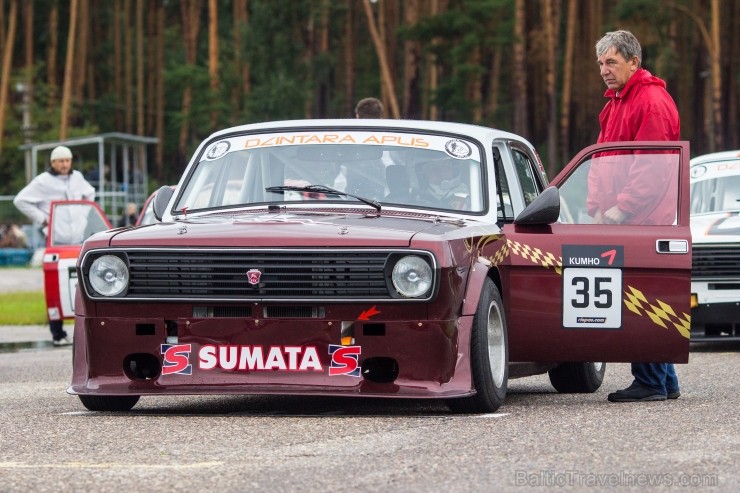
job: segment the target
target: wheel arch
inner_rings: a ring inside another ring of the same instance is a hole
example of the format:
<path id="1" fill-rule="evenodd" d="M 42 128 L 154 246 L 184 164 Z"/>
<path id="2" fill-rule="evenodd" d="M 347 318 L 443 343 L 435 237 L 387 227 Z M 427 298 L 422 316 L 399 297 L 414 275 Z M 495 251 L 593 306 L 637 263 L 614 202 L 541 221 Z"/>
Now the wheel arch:
<path id="1" fill-rule="evenodd" d="M 503 300 L 504 300 L 504 294 L 502 287 L 501 275 L 498 269 L 494 266 L 485 258 L 480 258 L 473 263 L 462 307 L 462 315 L 474 315 L 478 306 L 484 282 L 486 278 L 490 278 L 496 286 Z"/>

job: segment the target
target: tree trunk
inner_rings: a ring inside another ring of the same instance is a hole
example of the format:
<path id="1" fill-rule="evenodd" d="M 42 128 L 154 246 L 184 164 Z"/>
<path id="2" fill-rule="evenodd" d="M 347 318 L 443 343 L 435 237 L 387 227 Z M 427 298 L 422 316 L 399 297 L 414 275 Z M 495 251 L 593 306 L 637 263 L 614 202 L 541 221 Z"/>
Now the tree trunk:
<path id="1" fill-rule="evenodd" d="M 88 0 L 79 0 L 78 13 L 77 41 L 76 46 L 77 52 L 75 58 L 76 68 L 73 81 L 73 89 L 72 87 L 73 100 L 79 104 L 84 100 L 84 91 L 86 83 L 86 71 L 88 55 L 89 24 L 89 5 Z"/>
<path id="2" fill-rule="evenodd" d="M 320 23 L 317 37 L 318 45 L 317 50 L 319 59 L 325 60 L 330 58 L 329 49 L 329 10 L 330 6 L 328 0 L 322 0 L 319 6 L 319 19 Z M 330 93 L 329 80 L 326 74 L 320 74 L 320 79 L 317 80 L 316 89 L 316 116 L 319 118 L 326 118 L 329 113 L 329 107 Z"/>
<path id="3" fill-rule="evenodd" d="M 488 99 L 485 114 L 485 118 L 493 122 L 499 106 L 499 101 L 498 97 L 500 92 L 501 80 L 503 74 L 501 69 L 503 57 L 503 50 L 500 45 L 496 45 L 493 50 L 491 66 L 489 74 L 489 84 Z"/>
<path id="4" fill-rule="evenodd" d="M 123 19 L 124 25 L 123 24 L 124 49 L 123 58 L 124 72 L 123 87 L 125 104 L 124 117 L 124 122 L 125 132 L 129 133 L 133 133 L 134 105 L 133 64 L 133 40 L 130 16 L 130 4 L 124 1 L 123 5 L 124 11 Z"/>
<path id="5" fill-rule="evenodd" d="M 356 29 L 355 17 L 354 0 L 346 0 L 347 18 L 345 24 L 344 55 L 345 69 L 344 67 L 345 83 L 345 104 L 344 117 L 353 117 L 355 104 L 355 64 L 356 48 L 355 27 Z"/>
<path id="6" fill-rule="evenodd" d="M 0 77 L 0 154 L 2 153 L 4 137 L 5 119 L 8 91 L 9 93 L 10 71 L 12 64 L 17 18 L 18 0 L 11 0 L 8 18 L 8 25 L 7 34 L 3 42 L 2 74 Z"/>
<path id="7" fill-rule="evenodd" d="M 409 39 L 404 42 L 404 68 L 403 75 L 404 79 L 403 100 L 403 111 L 402 113 L 404 118 L 421 118 L 419 105 L 420 95 L 420 79 L 419 68 L 421 53 L 421 42 Z M 418 0 L 408 0 L 404 6 L 404 19 L 405 27 L 412 28 L 416 26 L 419 20 L 420 14 L 419 10 L 420 8 Z"/>
<path id="8" fill-rule="evenodd" d="M 135 5 L 136 41 L 136 133 L 139 135 L 145 135 L 144 118 L 144 32 L 143 26 L 144 6 L 144 0 L 137 0 Z"/>
<path id="9" fill-rule="evenodd" d="M 156 37 L 156 71 L 157 75 L 156 80 L 155 117 L 155 132 L 158 142 L 155 153 L 155 163 L 157 171 L 157 178 L 161 180 L 164 178 L 164 167 L 163 158 L 165 143 L 165 135 L 164 128 L 165 114 L 164 73 L 165 62 L 164 49 L 165 25 L 165 6 L 161 0 L 157 4 Z"/>
<path id="10" fill-rule="evenodd" d="M 526 51 L 525 0 L 515 0 L 515 15 L 512 70 L 513 70 L 514 106 L 514 132 L 525 137 L 529 137 L 527 114 L 527 98 Z"/>
<path id="11" fill-rule="evenodd" d="M 48 106 L 49 109 L 56 107 L 58 94 L 57 67 L 58 43 L 58 5 L 56 0 L 54 0 L 51 6 L 49 17 L 49 47 L 47 53 L 47 83 L 49 87 Z"/>
<path id="12" fill-rule="evenodd" d="M 378 12 L 377 17 L 377 22 L 373 16 L 374 23 L 377 29 L 380 41 L 385 50 L 386 46 L 386 33 L 385 31 L 386 23 L 385 2 L 381 1 L 380 5 L 376 2 Z M 387 89 L 382 80 L 382 74 L 381 77 L 381 83 L 379 99 L 387 106 L 387 101 L 389 101 L 388 95 L 386 93 Z"/>
<path id="13" fill-rule="evenodd" d="M 558 168 L 556 164 L 558 156 L 557 147 L 558 128 L 557 115 L 556 70 L 556 61 L 558 58 L 556 51 L 559 29 L 559 16 L 560 6 L 558 0 L 544 0 L 543 24 L 545 28 L 547 56 L 546 73 L 546 87 L 548 112 L 547 125 L 548 159 L 548 163 L 547 172 L 550 177 L 554 177 L 557 173 Z"/>
<path id="14" fill-rule="evenodd" d="M 250 78 L 249 65 L 243 55 L 243 34 L 248 26 L 248 5 L 247 0 L 234 0 L 233 7 L 233 14 L 234 70 L 237 80 L 237 82 L 232 89 L 232 105 L 234 109 L 231 120 L 234 125 L 241 120 L 245 109 L 245 98 L 250 89 L 249 78 Z"/>
<path id="15" fill-rule="evenodd" d="M 670 4 L 671 7 L 684 13 L 694 22 L 700 33 L 709 54 L 710 72 L 710 80 L 708 84 L 704 84 L 704 101 L 705 114 L 704 123 L 710 152 L 715 152 L 718 144 L 722 140 L 719 136 L 722 131 L 720 127 L 714 126 L 722 122 L 721 113 L 721 104 L 717 104 L 717 99 L 722 93 L 721 88 L 719 32 L 719 5 L 718 0 L 712 0 L 710 14 L 710 28 L 707 27 L 703 19 L 693 11 L 682 5 Z M 711 88 L 706 86 L 711 83 Z"/>
<path id="16" fill-rule="evenodd" d="M 88 23 L 89 38 L 91 41 L 91 45 L 88 51 L 87 62 L 85 67 L 86 73 L 86 83 L 85 90 L 86 98 L 91 101 L 97 101 L 98 97 L 98 91 L 96 74 L 98 73 L 99 67 L 94 44 L 98 40 L 104 37 L 101 33 L 106 32 L 101 29 L 100 23 L 94 21 L 101 18 L 100 8 L 105 6 L 99 3 L 90 2 L 89 9 L 89 18 L 93 20 Z M 107 90 L 107 86 L 103 91 Z"/>
<path id="17" fill-rule="evenodd" d="M 33 141 L 33 130 L 31 120 L 31 108 L 34 91 L 34 6 L 32 2 L 26 2 L 23 4 L 25 60 L 25 71 L 24 80 L 25 90 L 23 94 L 23 110 L 22 123 L 23 139 L 24 143 L 29 143 Z M 30 151 L 26 149 L 25 154 L 28 159 Z"/>
<path id="18" fill-rule="evenodd" d="M 393 118 L 400 119 L 400 112 L 395 92 L 394 84 L 391 75 L 384 47 L 377 28 L 370 0 L 363 0 L 363 5 L 367 19 L 369 30 L 374 43 L 379 61 L 383 86 L 386 90 L 385 92 L 388 96 L 390 103 L 391 114 Z"/>
<path id="19" fill-rule="evenodd" d="M 304 38 L 304 45 L 303 62 L 306 68 L 305 82 L 304 87 L 309 88 L 314 86 L 314 74 L 312 61 L 314 57 L 315 33 L 315 22 L 314 17 L 311 12 L 305 22 L 303 40 Z M 313 118 L 313 97 L 304 97 L 303 118 L 308 119 Z M 306 94 L 312 94 L 312 93 L 306 90 Z"/>
<path id="20" fill-rule="evenodd" d="M 156 115 L 156 104 L 155 100 L 156 94 L 157 79 L 159 75 L 159 71 L 157 66 L 158 60 L 157 52 L 158 48 L 158 41 L 157 26 L 161 4 L 161 0 L 154 0 L 149 2 L 151 6 L 146 17 L 145 38 L 146 42 L 145 53 L 146 62 L 145 77 L 145 93 L 144 104 L 147 109 L 144 113 L 145 123 L 145 135 L 152 135 L 155 127 Z"/>
<path id="21" fill-rule="evenodd" d="M 186 1 L 184 0 L 180 2 L 183 28 L 183 36 L 185 47 L 186 63 L 191 66 L 195 66 L 197 59 L 197 43 L 199 27 L 199 18 L 202 7 L 202 0 L 196 0 Z M 187 149 L 186 147 L 190 131 L 190 121 L 192 101 L 192 87 L 189 81 L 186 81 L 182 101 L 182 124 L 179 137 L 178 148 L 180 155 L 185 158 Z"/>
<path id="22" fill-rule="evenodd" d="M 378 20 L 377 25 L 380 38 L 384 47 L 390 78 L 394 83 L 398 80 L 397 73 L 398 72 L 396 54 L 398 45 L 396 32 L 398 27 L 399 9 L 398 0 L 383 0 L 378 3 Z M 388 89 L 384 87 L 382 97 L 383 102 L 389 101 L 389 96 L 384 92 Z M 395 98 L 399 97 L 396 93 Z"/>
<path id="23" fill-rule="evenodd" d="M 5 0 L 0 0 L 0 53 L 4 53 L 4 46 L 6 33 L 5 30 L 5 25 L 6 21 L 5 16 Z"/>
<path id="24" fill-rule="evenodd" d="M 439 110 L 438 106 L 434 100 L 438 87 L 439 69 L 436 55 L 432 49 L 427 54 L 426 59 L 427 71 L 427 89 L 424 100 L 422 112 L 422 117 L 437 121 L 439 117 Z M 444 10 L 439 3 L 445 0 L 431 0 L 429 7 L 430 7 L 429 16 L 434 17 Z M 436 37 L 432 39 L 432 46 L 433 48 L 440 43 L 440 38 Z"/>
<path id="25" fill-rule="evenodd" d="M 566 27 L 566 37 L 563 68 L 563 81 L 561 93 L 562 98 L 561 103 L 561 108 L 560 131 L 562 151 L 561 159 L 562 163 L 567 163 L 569 151 L 570 134 L 569 130 L 570 122 L 570 109 L 572 90 L 574 48 L 575 28 L 578 21 L 577 16 L 577 0 L 568 0 Z"/>
<path id="26" fill-rule="evenodd" d="M 473 108 L 472 109 L 473 124 L 480 124 L 482 120 L 483 114 L 482 78 L 484 74 L 476 74 L 472 74 L 472 78 L 469 84 L 469 92 Z M 472 66 L 477 67 L 482 66 L 481 53 L 480 47 L 477 44 L 472 50 L 469 60 Z"/>
<path id="27" fill-rule="evenodd" d="M 586 38 L 583 45 L 587 49 L 586 56 L 582 59 L 585 67 L 588 90 L 586 100 L 586 111 L 585 113 L 588 118 L 587 123 L 583 128 L 593 128 L 593 138 L 588 138 L 588 143 L 593 143 L 597 140 L 599 129 L 598 115 L 605 104 L 603 96 L 605 86 L 593 61 L 596 58 L 594 44 L 604 33 L 602 26 L 604 22 L 603 2 L 587 2 L 590 14 L 590 20 L 587 24 L 589 28 L 583 34 Z"/>
<path id="28" fill-rule="evenodd" d="M 725 148 L 737 149 L 740 148 L 740 118 L 738 118 L 740 111 L 740 77 L 730 77 L 726 78 L 728 84 L 726 93 L 727 101 L 726 107 L 729 117 L 726 125 L 730 141 L 726 143 Z M 726 31 L 730 34 L 729 51 L 725 59 L 728 66 L 726 71 L 732 74 L 733 67 L 735 67 L 734 61 L 740 59 L 740 5 L 735 4 L 734 14 L 729 21 L 729 25 Z"/>
<path id="29" fill-rule="evenodd" d="M 123 65 L 121 39 L 122 9 L 122 0 L 115 0 L 113 18 L 113 28 L 112 32 L 113 40 L 113 62 L 114 96 L 116 120 L 116 130 L 120 131 L 124 129 L 125 116 L 121 108 L 124 106 L 123 95 L 123 88 L 122 69 Z"/>
<path id="30" fill-rule="evenodd" d="M 218 97 L 218 91 L 220 83 L 219 76 L 219 67 L 218 58 L 219 54 L 218 33 L 218 7 L 217 0 L 209 0 L 208 7 L 209 18 L 208 27 L 208 45 L 209 61 L 208 65 L 209 69 L 210 88 L 211 111 L 210 120 L 211 130 L 216 129 L 218 117 L 217 105 Z"/>
<path id="31" fill-rule="evenodd" d="M 73 71 L 76 35 L 78 6 L 78 0 L 71 0 L 70 5 L 70 18 L 65 66 L 65 73 L 61 106 L 61 118 L 59 138 L 64 141 L 67 137 L 69 113 L 71 104 L 71 100 L 73 80 Z"/>
<path id="32" fill-rule="evenodd" d="M 26 71 L 25 80 L 28 92 L 32 89 L 34 73 L 34 6 L 33 2 L 24 2 L 23 6 L 24 8 L 24 39 L 25 53 L 26 57 L 25 62 Z"/>
<path id="33" fill-rule="evenodd" d="M 711 0 L 711 28 L 713 49 L 711 53 L 712 83 L 713 105 L 712 103 L 714 125 L 715 127 L 714 136 L 716 149 L 723 149 L 722 103 L 721 53 L 720 32 L 720 16 L 721 16 L 719 0 Z"/>

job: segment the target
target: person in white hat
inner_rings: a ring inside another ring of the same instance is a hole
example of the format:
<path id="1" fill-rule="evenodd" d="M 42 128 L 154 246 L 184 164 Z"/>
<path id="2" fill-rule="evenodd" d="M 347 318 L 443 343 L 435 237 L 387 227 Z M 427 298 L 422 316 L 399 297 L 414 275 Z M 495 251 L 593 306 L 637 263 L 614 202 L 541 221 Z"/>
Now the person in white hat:
<path id="1" fill-rule="evenodd" d="M 81 172 L 72 169 L 72 152 L 68 147 L 58 146 L 52 150 L 50 158 L 50 168 L 37 176 L 15 196 L 13 204 L 23 213 L 27 216 L 46 233 L 52 202 L 64 200 L 82 200 L 95 201 L 95 188 L 86 181 Z M 64 329 L 62 320 L 50 320 L 50 324 L 54 345 L 58 346 L 71 344 Z"/>

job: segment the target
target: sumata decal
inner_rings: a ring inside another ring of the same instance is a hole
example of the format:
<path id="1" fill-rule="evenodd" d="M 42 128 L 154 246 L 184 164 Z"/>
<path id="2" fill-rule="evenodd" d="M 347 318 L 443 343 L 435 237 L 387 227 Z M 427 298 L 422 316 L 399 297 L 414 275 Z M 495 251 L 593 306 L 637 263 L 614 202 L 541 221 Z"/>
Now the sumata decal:
<path id="1" fill-rule="evenodd" d="M 162 375 L 175 374 L 192 375 L 192 366 L 189 361 L 191 349 L 191 344 L 179 344 L 175 345 L 169 344 L 161 344 L 161 353 L 163 356 Z"/>
<path id="2" fill-rule="evenodd" d="M 361 346 L 356 346 L 329 345 L 329 353 L 331 356 L 331 362 L 328 375 L 333 376 L 346 375 L 356 377 L 361 377 L 361 368 L 359 364 L 359 356 L 361 353 Z"/>
<path id="3" fill-rule="evenodd" d="M 218 367 L 225 370 L 241 371 L 270 370 L 297 371 L 323 371 L 316 348 L 312 346 L 303 347 L 299 346 L 272 346 L 266 349 L 261 346 L 211 345 L 205 345 L 198 351 L 199 369 L 204 370 L 211 370 Z"/>

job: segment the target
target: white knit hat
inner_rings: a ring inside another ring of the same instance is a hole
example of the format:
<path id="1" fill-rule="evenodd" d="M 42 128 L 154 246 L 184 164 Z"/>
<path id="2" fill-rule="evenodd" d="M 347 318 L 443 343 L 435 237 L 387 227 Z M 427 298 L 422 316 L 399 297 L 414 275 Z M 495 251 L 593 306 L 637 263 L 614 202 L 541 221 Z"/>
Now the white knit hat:
<path id="1" fill-rule="evenodd" d="M 60 159 L 72 159 L 73 156 L 71 150 L 67 147 L 63 146 L 59 146 L 54 148 L 51 154 L 50 160 L 52 161 Z"/>

